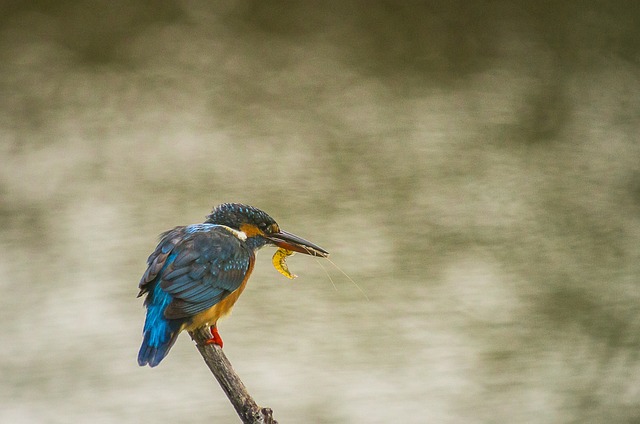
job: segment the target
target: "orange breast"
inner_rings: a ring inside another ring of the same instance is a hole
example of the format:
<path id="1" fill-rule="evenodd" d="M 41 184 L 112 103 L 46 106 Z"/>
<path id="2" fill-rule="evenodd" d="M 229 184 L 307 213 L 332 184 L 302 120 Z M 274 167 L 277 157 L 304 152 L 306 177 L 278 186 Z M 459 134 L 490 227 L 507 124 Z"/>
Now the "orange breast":
<path id="1" fill-rule="evenodd" d="M 243 291 L 252 272 L 255 261 L 255 257 L 252 257 L 244 279 L 241 284 L 240 287 L 230 294 L 220 302 L 208 309 L 194 316 L 189 324 L 184 327 L 188 332 L 202 327 L 215 325 L 220 318 L 230 313 L 232 308 Z"/>

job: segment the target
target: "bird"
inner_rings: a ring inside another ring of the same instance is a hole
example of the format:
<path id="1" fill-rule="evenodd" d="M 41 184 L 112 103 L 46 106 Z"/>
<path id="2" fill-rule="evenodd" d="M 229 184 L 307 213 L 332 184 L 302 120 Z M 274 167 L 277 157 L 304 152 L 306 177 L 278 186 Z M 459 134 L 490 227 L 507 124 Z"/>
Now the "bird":
<path id="1" fill-rule="evenodd" d="M 212 336 L 206 343 L 224 346 L 217 329 L 218 320 L 229 313 L 243 291 L 254 267 L 257 250 L 265 246 L 272 245 L 285 250 L 325 258 L 330 254 L 324 249 L 302 238 L 281 229 L 274 219 L 265 212 L 252 206 L 238 203 L 224 203 L 215 207 L 202 223 L 176 227 L 161 234 L 159 243 L 147 261 L 147 268 L 140 281 L 138 297 L 145 295 L 146 318 L 143 328 L 143 339 L 137 359 L 140 366 L 156 367 L 167 355 L 182 331 L 190 331 L 209 326 Z"/>

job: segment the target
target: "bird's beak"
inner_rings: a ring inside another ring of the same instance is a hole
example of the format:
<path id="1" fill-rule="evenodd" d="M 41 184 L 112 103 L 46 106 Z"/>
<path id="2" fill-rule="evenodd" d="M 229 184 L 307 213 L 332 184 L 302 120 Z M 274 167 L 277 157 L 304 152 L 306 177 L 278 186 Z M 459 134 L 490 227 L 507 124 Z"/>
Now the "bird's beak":
<path id="1" fill-rule="evenodd" d="M 277 246 L 284 249 L 301 253 L 313 256 L 326 257 L 330 254 L 326 250 L 300 237 L 285 231 L 279 231 L 278 233 L 270 234 L 267 238 Z"/>

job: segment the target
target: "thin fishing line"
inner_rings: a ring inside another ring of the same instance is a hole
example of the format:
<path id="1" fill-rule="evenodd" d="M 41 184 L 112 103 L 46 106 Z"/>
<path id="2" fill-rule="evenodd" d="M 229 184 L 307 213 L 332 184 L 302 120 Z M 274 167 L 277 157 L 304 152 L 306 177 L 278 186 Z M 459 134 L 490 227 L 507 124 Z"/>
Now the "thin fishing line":
<path id="1" fill-rule="evenodd" d="M 370 299 L 363 289 L 345 272 L 336 264 L 330 259 L 328 258 L 324 258 L 328 261 L 339 271 L 360 291 L 367 301 L 370 301 Z"/>

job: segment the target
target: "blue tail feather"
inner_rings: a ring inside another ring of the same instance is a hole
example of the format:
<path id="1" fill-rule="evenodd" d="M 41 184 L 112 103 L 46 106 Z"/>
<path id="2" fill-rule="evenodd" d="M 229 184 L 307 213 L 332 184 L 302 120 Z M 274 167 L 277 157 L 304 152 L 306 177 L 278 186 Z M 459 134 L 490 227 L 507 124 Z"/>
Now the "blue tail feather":
<path id="1" fill-rule="evenodd" d="M 143 341 L 138 356 L 138 364 L 141 366 L 147 365 L 154 367 L 159 364 L 168 353 L 179 335 L 182 322 L 181 320 L 169 320 L 164 317 L 164 312 L 172 299 L 170 295 L 162 290 L 156 281 L 155 285 L 148 295 L 146 302 L 147 312 L 143 333 Z"/>
<path id="2" fill-rule="evenodd" d="M 168 341 L 157 346 L 153 346 L 151 340 L 146 333 L 138 355 L 138 363 L 141 367 L 148 364 L 151 368 L 157 366 L 168 353 L 175 342 L 179 333 L 176 331 L 168 334 Z"/>

